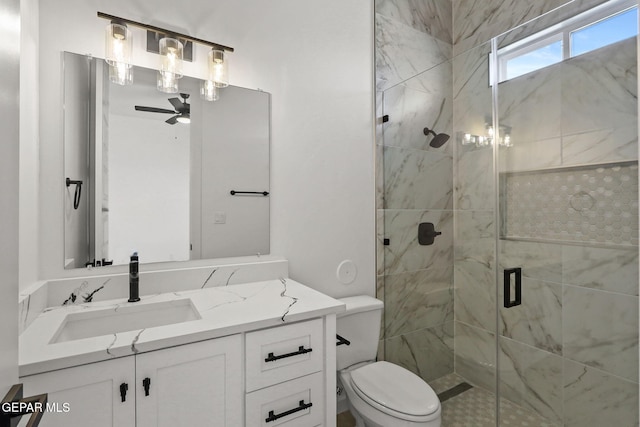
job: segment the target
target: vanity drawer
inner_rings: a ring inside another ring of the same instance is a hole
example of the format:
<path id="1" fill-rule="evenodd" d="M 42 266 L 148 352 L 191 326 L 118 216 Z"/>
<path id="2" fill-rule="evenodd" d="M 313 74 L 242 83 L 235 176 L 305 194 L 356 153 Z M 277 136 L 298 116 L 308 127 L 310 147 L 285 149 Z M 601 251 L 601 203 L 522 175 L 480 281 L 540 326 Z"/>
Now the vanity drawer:
<path id="1" fill-rule="evenodd" d="M 310 427 L 322 425 L 324 421 L 324 403 L 323 374 L 320 372 L 246 394 L 246 426 L 253 426 L 270 427 L 281 426 Z"/>
<path id="2" fill-rule="evenodd" d="M 246 388 L 248 392 L 323 370 L 323 319 L 317 319 L 254 332 L 246 334 L 246 347 L 245 351 L 246 369 Z"/>

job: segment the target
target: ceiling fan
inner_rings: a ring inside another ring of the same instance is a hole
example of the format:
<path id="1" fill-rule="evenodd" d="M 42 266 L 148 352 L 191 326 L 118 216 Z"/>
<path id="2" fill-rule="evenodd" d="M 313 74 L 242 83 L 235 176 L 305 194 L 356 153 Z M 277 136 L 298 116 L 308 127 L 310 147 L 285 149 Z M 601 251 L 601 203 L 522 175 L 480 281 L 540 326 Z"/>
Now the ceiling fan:
<path id="1" fill-rule="evenodd" d="M 175 114 L 174 116 L 166 120 L 166 123 L 173 125 L 179 122 L 182 123 L 190 123 L 190 105 L 187 101 L 190 95 L 185 93 L 180 93 L 180 95 L 183 99 L 183 101 L 176 97 L 174 98 L 169 98 L 168 100 L 173 106 L 175 110 L 135 105 L 135 111 L 141 111 L 159 113 Z"/>

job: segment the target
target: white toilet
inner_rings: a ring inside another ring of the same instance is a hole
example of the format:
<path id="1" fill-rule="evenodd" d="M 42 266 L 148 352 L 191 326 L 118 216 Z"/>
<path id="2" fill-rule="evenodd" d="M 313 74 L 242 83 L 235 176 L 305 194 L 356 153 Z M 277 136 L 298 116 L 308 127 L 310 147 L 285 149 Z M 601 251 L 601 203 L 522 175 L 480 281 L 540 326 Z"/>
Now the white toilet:
<path id="1" fill-rule="evenodd" d="M 419 377 L 411 372 L 397 365 L 383 361 L 375 361 L 378 346 L 381 316 L 383 308 L 383 302 L 368 296 L 358 296 L 341 299 L 346 305 L 346 311 L 337 317 L 337 335 L 350 343 L 336 346 L 338 377 L 346 393 L 350 410 L 357 423 L 357 427 L 441 427 L 441 406 L 437 396 L 431 387 Z"/>

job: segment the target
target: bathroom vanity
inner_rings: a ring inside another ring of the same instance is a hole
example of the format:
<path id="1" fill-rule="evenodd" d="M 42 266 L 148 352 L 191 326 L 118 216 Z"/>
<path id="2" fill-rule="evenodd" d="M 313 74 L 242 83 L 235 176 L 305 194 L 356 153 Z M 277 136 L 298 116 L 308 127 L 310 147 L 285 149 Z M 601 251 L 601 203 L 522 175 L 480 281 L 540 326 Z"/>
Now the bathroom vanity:
<path id="1" fill-rule="evenodd" d="M 23 332 L 20 339 L 20 379 L 28 394 L 47 393 L 57 412 L 47 412 L 43 418 L 41 426 L 85 426 L 100 427 L 213 425 L 218 426 L 335 426 L 335 315 L 344 310 L 344 304 L 290 279 L 278 279 L 258 282 L 144 296 L 139 303 L 127 303 L 126 298 L 49 308 L 42 312 Z"/>

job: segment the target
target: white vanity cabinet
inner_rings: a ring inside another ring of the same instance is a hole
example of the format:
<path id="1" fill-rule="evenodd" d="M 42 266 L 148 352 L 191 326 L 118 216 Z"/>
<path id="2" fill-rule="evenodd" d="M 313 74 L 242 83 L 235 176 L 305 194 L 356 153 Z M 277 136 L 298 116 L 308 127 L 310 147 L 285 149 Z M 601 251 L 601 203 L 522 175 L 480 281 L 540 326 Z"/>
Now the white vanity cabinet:
<path id="1" fill-rule="evenodd" d="M 122 310 L 123 299 L 43 311 L 20 336 L 20 370 L 26 396 L 49 392 L 49 402 L 70 405 L 68 413 L 45 413 L 40 424 L 44 427 L 178 427 L 187 426 L 243 427 L 336 427 L 336 314 L 344 310 L 345 304 L 290 279 L 278 279 L 190 291 L 165 293 L 142 299 L 133 312 Z M 199 319 L 165 324 L 156 319 L 165 316 L 167 307 L 184 307 L 184 300 L 190 300 L 189 307 L 199 314 Z M 88 336 L 60 338 L 60 331 L 87 319 L 94 319 Z M 152 321 L 153 325 L 140 331 L 141 320 Z M 120 394 L 121 386 L 127 389 L 124 402 Z M 133 319 L 130 326 L 122 319 Z"/>
<path id="2" fill-rule="evenodd" d="M 243 426 L 242 345 L 240 334 L 227 337 L 204 341 L 136 355 L 136 377 L 137 427 L 215 426 L 228 427 L 239 427 Z"/>
<path id="3" fill-rule="evenodd" d="M 327 412 L 325 402 L 325 360 L 330 359 L 325 353 L 325 335 L 323 318 L 252 332 L 246 334 L 245 360 L 246 368 L 246 426 L 283 426 L 312 427 L 324 424 Z"/>
<path id="4" fill-rule="evenodd" d="M 44 427 L 166 427 L 203 425 L 227 427 L 239 427 L 243 426 L 242 347 L 241 334 L 183 345 L 122 358 L 54 371 L 21 378 L 26 393 L 32 394 L 48 393 L 48 402 L 57 404 L 62 409 L 60 413 L 45 412 L 40 425 Z M 121 397 L 120 388 L 123 383 L 127 388 L 124 401 Z M 68 404 L 69 411 L 62 412 L 64 403 Z"/>
<path id="5" fill-rule="evenodd" d="M 103 427 L 135 427 L 135 358 L 131 356 L 122 358 L 64 369 L 20 378 L 24 386 L 25 396 L 48 393 L 48 404 L 57 406 L 58 412 L 47 411 L 40 422 L 40 427 L 65 427 L 80 426 Z M 23 417 L 20 425 L 26 425 L 27 417 Z M 120 386 L 123 386 L 124 400 L 120 395 Z"/>

